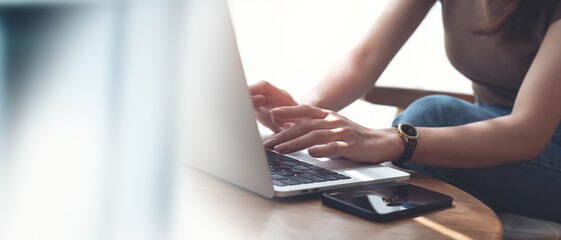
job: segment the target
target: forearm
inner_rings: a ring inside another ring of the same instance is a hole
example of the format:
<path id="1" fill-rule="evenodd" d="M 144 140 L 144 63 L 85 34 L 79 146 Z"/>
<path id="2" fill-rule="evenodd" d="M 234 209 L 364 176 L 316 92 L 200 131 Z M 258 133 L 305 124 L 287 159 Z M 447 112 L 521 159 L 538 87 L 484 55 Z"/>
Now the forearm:
<path id="1" fill-rule="evenodd" d="M 356 48 L 352 51 L 314 88 L 307 94 L 302 103 L 336 111 L 341 109 L 354 101 L 363 95 L 373 86 L 389 63 L 403 45 L 419 25 L 435 2 L 434 0 L 415 1 L 405 0 L 403 1 L 392 1 L 370 30 Z"/>
<path id="2" fill-rule="evenodd" d="M 412 162 L 428 165 L 458 167 L 480 167 L 497 165 L 505 163 L 530 160 L 538 156 L 546 147 L 561 122 L 561 109 L 555 104 L 561 102 L 561 96 L 558 91 L 561 87 L 561 73 L 559 69 L 561 65 L 561 51 L 559 47 L 561 40 L 561 20 L 549 26 L 541 46 L 528 71 L 516 99 L 512 113 L 507 116 L 456 127 L 428 129 L 420 129 L 421 137 Z"/>
<path id="3" fill-rule="evenodd" d="M 369 64 L 363 59 L 365 55 L 359 54 L 360 48 L 352 51 L 346 56 L 328 73 L 326 77 L 310 90 L 300 102 L 306 104 L 335 111 L 340 110 L 365 94 L 374 84 L 387 64 Z"/>
<path id="4" fill-rule="evenodd" d="M 416 150 L 411 162 L 419 164 L 435 166 L 468 168 L 469 167 L 487 167 L 510 163 L 530 160 L 536 157 L 546 147 L 547 141 L 551 136 L 542 134 L 530 128 L 522 128 L 526 124 L 509 116 L 453 127 L 431 128 L 418 128 L 421 136 Z"/>

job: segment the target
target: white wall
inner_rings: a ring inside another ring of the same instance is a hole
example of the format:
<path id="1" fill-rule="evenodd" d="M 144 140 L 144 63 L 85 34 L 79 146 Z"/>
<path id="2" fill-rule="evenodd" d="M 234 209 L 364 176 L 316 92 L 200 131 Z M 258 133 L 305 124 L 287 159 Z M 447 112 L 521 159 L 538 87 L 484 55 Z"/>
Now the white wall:
<path id="1" fill-rule="evenodd" d="M 388 1 L 347 0 L 230 0 L 241 53 L 249 84 L 260 80 L 267 80 L 282 88 L 287 90 L 297 98 L 301 96 L 326 74 L 333 65 L 359 41 L 383 10 Z M 378 81 L 378 85 L 394 86 L 471 93 L 470 83 L 451 66 L 445 55 L 440 3 L 437 3 L 425 20 L 395 58 Z M 372 127 L 388 127 L 395 113 L 393 108 L 375 106 L 359 100 L 341 112 L 357 122 Z"/>

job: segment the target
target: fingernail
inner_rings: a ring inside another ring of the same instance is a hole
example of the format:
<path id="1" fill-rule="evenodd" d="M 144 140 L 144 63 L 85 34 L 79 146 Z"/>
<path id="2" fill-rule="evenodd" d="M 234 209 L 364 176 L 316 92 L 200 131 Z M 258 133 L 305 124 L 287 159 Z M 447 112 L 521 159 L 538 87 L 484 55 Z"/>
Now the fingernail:
<path id="1" fill-rule="evenodd" d="M 288 152 L 286 151 L 288 150 L 286 146 L 282 145 L 278 145 L 274 147 L 274 150 L 278 152 L 283 154 Z"/>
<path id="2" fill-rule="evenodd" d="M 263 144 L 265 148 L 270 149 L 271 149 L 271 144 L 269 143 L 273 140 L 271 139 L 267 139 L 269 140 L 266 140 Z"/>

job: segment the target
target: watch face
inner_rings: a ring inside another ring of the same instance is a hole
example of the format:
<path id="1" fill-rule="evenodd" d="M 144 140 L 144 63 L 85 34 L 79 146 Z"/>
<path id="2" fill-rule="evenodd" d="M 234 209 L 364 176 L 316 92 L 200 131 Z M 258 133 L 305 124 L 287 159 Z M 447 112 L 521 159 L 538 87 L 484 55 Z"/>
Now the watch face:
<path id="1" fill-rule="evenodd" d="M 408 136 L 414 138 L 418 136 L 418 132 L 417 131 L 412 125 L 406 124 L 401 124 L 400 127 L 401 131 Z"/>

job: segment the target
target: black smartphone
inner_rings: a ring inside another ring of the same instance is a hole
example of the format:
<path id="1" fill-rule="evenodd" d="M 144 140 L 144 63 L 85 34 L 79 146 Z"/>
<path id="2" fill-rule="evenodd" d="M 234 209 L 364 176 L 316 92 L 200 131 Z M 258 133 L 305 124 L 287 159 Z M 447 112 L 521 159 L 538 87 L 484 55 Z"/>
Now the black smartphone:
<path id="1" fill-rule="evenodd" d="M 371 221 L 380 222 L 385 222 L 404 217 L 410 216 L 445 207 L 452 205 L 452 197 L 407 183 L 391 183 L 389 184 L 381 184 L 355 188 L 324 192 L 322 198 L 322 202 L 326 205 L 355 215 Z"/>

